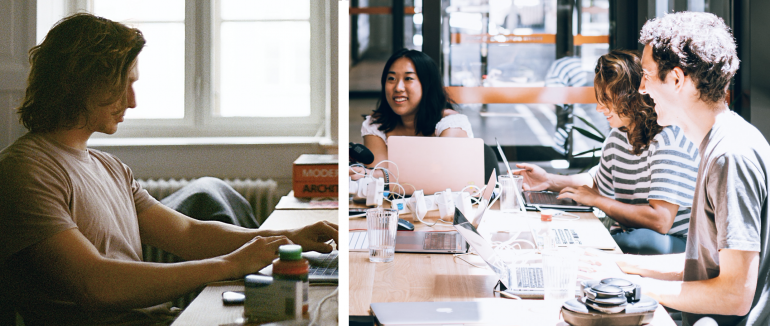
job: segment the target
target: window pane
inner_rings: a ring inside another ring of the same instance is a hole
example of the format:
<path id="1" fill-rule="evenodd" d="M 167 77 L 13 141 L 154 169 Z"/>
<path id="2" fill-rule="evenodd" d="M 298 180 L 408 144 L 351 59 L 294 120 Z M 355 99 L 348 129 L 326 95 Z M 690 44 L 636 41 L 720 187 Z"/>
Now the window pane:
<path id="1" fill-rule="evenodd" d="M 125 119 L 184 119 L 184 98 L 185 24 L 185 0 L 94 0 L 94 14 L 140 29 L 146 40 L 146 44 L 139 56 L 139 79 L 134 85 L 137 101 L 137 108 L 127 111 Z"/>
<path id="2" fill-rule="evenodd" d="M 225 117 L 244 116 L 253 117 L 283 117 L 306 116 L 310 115 L 310 22 L 292 22 L 226 22 L 221 25 L 220 71 L 219 112 L 213 115 Z"/>
<path id="3" fill-rule="evenodd" d="M 274 0 L 221 0 L 221 19 L 226 20 L 278 20 L 293 19 L 308 20 L 310 16 L 310 9 L 309 0 L 284 0 L 277 2 Z"/>
<path id="4" fill-rule="evenodd" d="M 185 17 L 185 0 L 179 0 L 93 0 L 93 9 L 94 14 L 116 21 L 124 22 L 131 21 L 183 21 Z"/>
<path id="5" fill-rule="evenodd" d="M 134 25 L 143 32 L 147 42 L 139 57 L 139 79 L 134 85 L 137 101 L 137 107 L 132 110 L 127 110 L 126 119 L 180 119 L 184 117 L 184 23 L 144 23 Z"/>

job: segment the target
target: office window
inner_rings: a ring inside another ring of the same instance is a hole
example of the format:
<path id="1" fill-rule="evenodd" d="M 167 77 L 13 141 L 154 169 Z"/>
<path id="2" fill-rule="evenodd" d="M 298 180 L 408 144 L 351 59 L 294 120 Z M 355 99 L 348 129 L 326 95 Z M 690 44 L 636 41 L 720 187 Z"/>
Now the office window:
<path id="1" fill-rule="evenodd" d="M 37 10 L 50 20 L 53 12 L 71 13 L 84 10 L 140 29 L 148 42 L 139 57 L 139 80 L 135 83 L 138 107 L 126 113 L 126 121 L 119 128 L 117 137 L 200 137 L 317 136 L 326 122 L 326 64 L 327 25 L 326 1 L 296 0 L 274 1 L 266 0 L 38 0 L 38 6 L 48 6 L 65 10 Z"/>

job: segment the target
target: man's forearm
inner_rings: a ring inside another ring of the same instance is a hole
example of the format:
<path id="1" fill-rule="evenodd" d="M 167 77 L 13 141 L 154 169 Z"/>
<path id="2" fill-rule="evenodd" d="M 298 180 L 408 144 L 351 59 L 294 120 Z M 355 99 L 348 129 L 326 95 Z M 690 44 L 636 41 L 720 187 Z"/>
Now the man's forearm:
<path id="1" fill-rule="evenodd" d="M 634 274 L 654 279 L 672 281 L 683 281 L 683 274 L 685 257 L 683 253 L 681 254 L 655 255 L 650 256 L 636 255 L 632 255 L 628 254 L 615 257 L 616 262 L 622 271 L 628 274 Z"/>
<path id="2" fill-rule="evenodd" d="M 684 282 L 680 281 L 669 281 L 651 280 L 642 286 L 643 293 L 655 299 L 664 306 L 688 313 L 699 314 L 740 315 L 745 315 L 750 307 L 743 303 L 745 292 L 749 289 L 739 288 L 731 288 L 722 284 L 726 282 L 718 277 L 708 280 Z"/>
<path id="3" fill-rule="evenodd" d="M 215 221 L 199 221 L 192 225 L 187 236 L 187 240 L 182 241 L 189 244 L 184 253 L 177 254 L 181 257 L 187 260 L 193 260 L 211 258 L 227 254 L 237 249 L 247 242 L 257 236 L 268 237 L 266 236 L 286 235 L 285 231 L 250 229 Z"/>
<path id="4" fill-rule="evenodd" d="M 136 308 L 149 306 L 173 300 L 194 290 L 209 282 L 238 277 L 224 259 L 215 258 L 206 260 L 176 263 L 160 263 L 130 262 L 104 259 L 101 263 L 95 264 L 89 274 L 81 276 L 89 278 L 84 289 L 75 293 L 81 293 L 80 298 L 74 298 L 82 305 L 94 308 Z"/>

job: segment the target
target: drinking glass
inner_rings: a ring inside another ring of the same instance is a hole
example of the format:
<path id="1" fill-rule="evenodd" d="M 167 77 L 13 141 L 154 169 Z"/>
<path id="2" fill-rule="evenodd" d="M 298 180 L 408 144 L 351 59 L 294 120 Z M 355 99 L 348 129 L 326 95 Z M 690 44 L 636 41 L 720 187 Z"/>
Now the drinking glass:
<path id="1" fill-rule="evenodd" d="M 367 234 L 369 242 L 369 258 L 371 262 L 390 262 L 394 260 L 395 252 L 395 243 L 397 231 L 398 214 L 398 210 L 379 207 L 366 210 L 367 224 Z"/>

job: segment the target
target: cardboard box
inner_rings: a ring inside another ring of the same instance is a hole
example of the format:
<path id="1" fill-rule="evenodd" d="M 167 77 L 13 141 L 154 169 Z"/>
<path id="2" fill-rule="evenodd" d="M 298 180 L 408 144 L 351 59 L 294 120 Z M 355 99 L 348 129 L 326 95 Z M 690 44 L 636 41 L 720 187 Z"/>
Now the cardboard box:
<path id="1" fill-rule="evenodd" d="M 293 186 L 294 196 L 298 198 L 321 197 L 337 197 L 339 189 L 338 178 L 339 173 L 338 164 L 338 155 L 320 154 L 302 154 L 293 164 Z"/>

